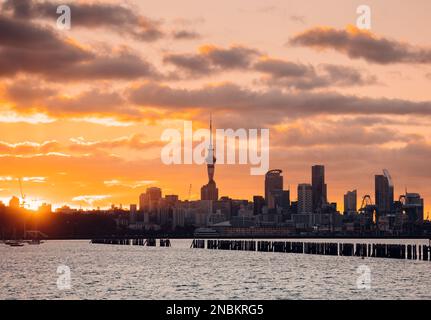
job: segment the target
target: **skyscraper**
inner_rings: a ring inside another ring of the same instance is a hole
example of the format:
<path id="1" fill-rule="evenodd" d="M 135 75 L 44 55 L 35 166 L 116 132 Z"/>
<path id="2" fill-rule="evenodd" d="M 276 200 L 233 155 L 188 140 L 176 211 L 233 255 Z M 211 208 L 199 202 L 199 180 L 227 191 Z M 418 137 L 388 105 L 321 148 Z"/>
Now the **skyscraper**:
<path id="1" fill-rule="evenodd" d="M 290 191 L 288 190 L 282 190 L 276 189 L 278 190 L 274 190 L 271 194 L 271 201 L 273 201 L 272 207 L 270 204 L 269 208 L 277 208 L 288 209 L 290 205 Z"/>
<path id="2" fill-rule="evenodd" d="M 148 210 L 148 195 L 145 193 L 141 193 L 139 197 L 139 210 L 142 212 Z"/>
<path id="3" fill-rule="evenodd" d="M 151 211 L 156 210 L 162 197 L 162 191 L 160 188 L 156 187 L 149 187 L 151 188 L 147 188 L 146 193 L 148 197 L 148 201 L 149 209 Z"/>
<path id="4" fill-rule="evenodd" d="M 276 170 L 271 170 L 266 173 L 265 178 L 265 201 L 269 208 L 274 208 L 275 206 L 274 193 L 278 190 L 283 190 L 283 181 L 282 170 L 278 169 L 274 169 Z"/>
<path id="5" fill-rule="evenodd" d="M 352 190 L 354 191 L 348 191 L 344 196 L 344 212 L 347 213 L 353 213 L 357 212 L 357 190 Z"/>
<path id="6" fill-rule="evenodd" d="M 256 215 L 262 214 L 262 210 L 265 204 L 265 199 L 261 196 L 253 196 L 253 214 Z"/>
<path id="7" fill-rule="evenodd" d="M 325 169 L 323 165 L 316 165 L 312 167 L 312 200 L 313 212 L 319 211 L 323 205 L 327 203 L 327 187 L 325 183 Z"/>
<path id="8" fill-rule="evenodd" d="M 418 193 L 406 193 L 405 198 L 405 200 L 404 209 L 408 217 L 409 222 L 418 224 L 422 224 L 424 219 L 424 201 Z"/>
<path id="9" fill-rule="evenodd" d="M 214 180 L 214 176 L 216 159 L 212 142 L 212 119 L 210 116 L 210 144 L 208 150 L 208 155 L 206 161 L 207 162 L 208 184 L 201 187 L 201 200 L 211 200 L 215 201 L 218 200 L 218 189 Z"/>
<path id="10" fill-rule="evenodd" d="M 384 215 L 389 214 L 393 211 L 394 195 L 394 187 L 391 176 L 390 176 L 388 170 L 383 170 L 384 175 L 375 175 L 375 201 L 378 214 L 383 216 Z"/>
<path id="11" fill-rule="evenodd" d="M 308 184 L 299 184 L 298 187 L 298 196 L 297 213 L 300 214 L 310 214 L 312 213 L 313 197 L 313 192 L 312 185 Z"/>
<path id="12" fill-rule="evenodd" d="M 129 220 L 130 224 L 134 224 L 136 223 L 136 219 L 137 205 L 135 204 L 130 204 L 130 213 Z"/>

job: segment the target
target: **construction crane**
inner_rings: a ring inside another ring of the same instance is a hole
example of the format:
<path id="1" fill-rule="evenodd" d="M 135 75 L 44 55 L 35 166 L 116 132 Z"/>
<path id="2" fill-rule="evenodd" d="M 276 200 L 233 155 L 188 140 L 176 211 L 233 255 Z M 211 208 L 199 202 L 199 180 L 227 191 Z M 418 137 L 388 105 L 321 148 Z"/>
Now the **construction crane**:
<path id="1" fill-rule="evenodd" d="M 20 177 L 17 179 L 19 180 L 19 184 L 21 197 L 21 207 L 24 208 L 25 208 L 26 202 L 25 203 L 26 196 L 23 192 L 22 182 L 22 178 Z"/>

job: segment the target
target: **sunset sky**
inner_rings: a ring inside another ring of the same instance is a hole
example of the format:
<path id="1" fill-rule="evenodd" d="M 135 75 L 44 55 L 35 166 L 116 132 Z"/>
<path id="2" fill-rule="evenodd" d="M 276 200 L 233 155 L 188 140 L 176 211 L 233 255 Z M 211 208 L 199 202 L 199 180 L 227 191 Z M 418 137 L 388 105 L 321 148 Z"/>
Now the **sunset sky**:
<path id="1" fill-rule="evenodd" d="M 429 0 L 399 1 L 366 1 L 372 10 L 371 31 L 356 29 L 356 8 L 364 2 L 350 0 L 309 1 L 299 0 L 271 1 L 241 0 L 200 1 L 196 0 L 120 1 L 68 1 L 72 14 L 70 30 L 58 30 L 56 8 L 65 1 L 1 1 L 0 20 L 0 200 L 7 203 L 11 196 L 20 194 L 18 178 L 22 178 L 23 190 L 32 209 L 43 202 L 87 208 L 136 203 L 139 195 L 149 186 L 160 186 L 165 194 L 177 194 L 184 200 L 192 183 L 192 199 L 199 199 L 201 186 L 207 182 L 206 167 L 197 165 L 164 165 L 160 160 L 161 134 L 165 128 L 182 128 L 184 120 L 192 120 L 195 128 L 207 127 L 211 111 L 215 128 L 270 128 L 270 167 L 283 169 L 286 189 L 290 185 L 295 201 L 297 184 L 311 182 L 311 165 L 325 164 L 329 200 L 338 202 L 341 210 L 343 193 L 357 188 L 359 195 L 374 194 L 374 175 L 388 169 L 394 181 L 396 198 L 406 190 L 419 193 L 425 198 L 426 212 L 431 210 L 431 25 Z M 264 176 L 251 176 L 248 165 L 216 165 L 215 179 L 221 196 L 249 199 L 263 193 Z"/>

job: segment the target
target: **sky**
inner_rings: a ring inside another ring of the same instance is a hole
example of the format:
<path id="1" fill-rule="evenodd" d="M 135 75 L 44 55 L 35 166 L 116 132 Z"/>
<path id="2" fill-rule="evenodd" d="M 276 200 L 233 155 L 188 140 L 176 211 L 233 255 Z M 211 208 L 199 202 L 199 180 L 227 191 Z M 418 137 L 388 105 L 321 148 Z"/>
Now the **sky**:
<path id="1" fill-rule="evenodd" d="M 138 202 L 138 196 L 149 186 L 160 186 L 165 194 L 178 194 L 181 199 L 191 199 L 199 199 L 201 186 L 207 182 L 205 165 L 164 165 L 159 154 L 165 144 L 160 137 L 166 128 L 183 128 L 183 121 L 193 121 L 193 128 L 207 128 L 210 114 L 215 128 L 270 128 L 270 167 L 283 170 L 285 188 L 291 188 L 292 200 L 296 199 L 296 184 L 311 182 L 311 165 L 325 164 L 329 200 L 337 202 L 342 210 L 343 193 L 357 188 L 359 197 L 368 194 L 374 196 L 374 175 L 388 169 L 394 181 L 396 197 L 406 191 L 420 193 L 425 200 L 426 212 L 430 211 L 431 147 L 431 41 L 429 36 L 431 4 L 428 0 L 404 1 L 366 1 L 371 10 L 371 29 L 363 30 L 356 28 L 357 8 L 362 2 L 347 0 L 311 1 L 270 1 L 244 0 L 199 1 L 195 0 L 125 1 L 68 1 L 71 12 L 71 29 L 58 29 L 56 8 L 61 2 L 24 0 L 20 1 L 1 1 L 0 23 L 0 200 L 6 203 L 12 195 L 20 196 L 19 178 L 29 206 L 34 209 L 43 202 L 53 203 L 54 208 L 66 205 L 85 208 L 108 207 L 112 204 L 127 206 Z M 249 165 L 216 165 L 215 179 L 221 196 L 251 200 L 254 195 L 263 195 L 264 176 L 251 176 Z"/>

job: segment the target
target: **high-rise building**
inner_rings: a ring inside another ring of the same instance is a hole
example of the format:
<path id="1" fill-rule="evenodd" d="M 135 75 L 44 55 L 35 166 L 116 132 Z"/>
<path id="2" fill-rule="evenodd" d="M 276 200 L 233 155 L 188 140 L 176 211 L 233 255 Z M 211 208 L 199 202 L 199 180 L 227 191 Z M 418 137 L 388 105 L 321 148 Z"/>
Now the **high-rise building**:
<path id="1" fill-rule="evenodd" d="M 312 185 L 308 184 L 299 184 L 298 187 L 298 196 L 297 213 L 300 214 L 311 214 L 313 211 L 313 192 Z"/>
<path id="2" fill-rule="evenodd" d="M 146 211 L 153 211 L 157 209 L 159 205 L 160 201 L 162 197 L 162 191 L 160 188 L 154 187 L 151 187 L 147 188 L 146 193 L 142 193 L 139 198 L 139 210 L 143 212 Z"/>
<path id="3" fill-rule="evenodd" d="M 265 201 L 269 208 L 275 208 L 274 193 L 277 190 L 283 190 L 283 181 L 282 170 L 278 169 L 274 169 L 276 170 L 271 170 L 266 173 L 265 178 Z"/>
<path id="4" fill-rule="evenodd" d="M 208 150 L 208 155 L 206 160 L 207 164 L 207 170 L 209 183 L 201 187 L 201 200 L 211 200 L 215 201 L 218 200 L 218 189 L 214 180 L 214 176 L 216 159 L 212 142 L 212 120 L 210 117 L 210 142 Z"/>
<path id="5" fill-rule="evenodd" d="M 275 190 L 271 193 L 272 196 L 270 197 L 273 202 L 271 209 L 272 208 L 279 208 L 287 210 L 290 206 L 290 191 L 288 190 L 277 190 L 279 189 Z"/>
<path id="6" fill-rule="evenodd" d="M 52 211 L 52 206 L 51 204 L 43 203 L 42 202 L 42 206 L 41 204 L 38 209 L 38 213 L 46 214 L 47 213 L 51 213 Z"/>
<path id="7" fill-rule="evenodd" d="M 143 212 L 148 210 L 148 195 L 145 193 L 141 193 L 139 197 L 139 209 L 142 213 Z"/>
<path id="8" fill-rule="evenodd" d="M 406 193 L 405 198 L 405 200 L 404 209 L 408 217 L 409 222 L 418 224 L 422 224 L 424 219 L 424 201 L 418 193 Z"/>
<path id="9" fill-rule="evenodd" d="M 316 165 L 312 167 L 312 189 L 313 193 L 312 198 L 313 212 L 319 211 L 327 202 L 327 187 L 325 183 L 325 169 L 323 165 Z"/>
<path id="10" fill-rule="evenodd" d="M 178 195 L 165 195 L 165 199 L 167 203 L 167 204 L 171 205 L 171 206 L 176 204 L 177 203 L 179 199 Z"/>
<path id="11" fill-rule="evenodd" d="M 253 214 L 256 215 L 262 214 L 262 210 L 265 205 L 265 201 L 264 197 L 260 196 L 253 196 Z"/>
<path id="12" fill-rule="evenodd" d="M 354 191 L 348 191 L 344 196 L 344 212 L 347 213 L 356 213 L 357 211 L 357 190 L 352 190 Z"/>
<path id="13" fill-rule="evenodd" d="M 214 180 L 210 181 L 205 185 L 201 187 L 201 200 L 211 200 L 215 201 L 218 200 L 218 189 Z"/>
<path id="14" fill-rule="evenodd" d="M 385 216 L 383 215 L 389 214 L 393 211 L 394 199 L 394 187 L 391 176 L 387 170 L 383 170 L 384 174 L 375 176 L 375 201 L 377 212 L 380 216 Z"/>
<path id="15" fill-rule="evenodd" d="M 129 218 L 130 224 L 135 224 L 136 222 L 137 205 L 135 204 L 130 204 L 130 214 Z"/>
<path id="16" fill-rule="evenodd" d="M 157 209 L 160 201 L 162 197 L 162 191 L 160 188 L 156 187 L 149 187 L 151 188 L 147 188 L 146 193 L 148 197 L 149 209 L 151 211 L 153 211 Z"/>

